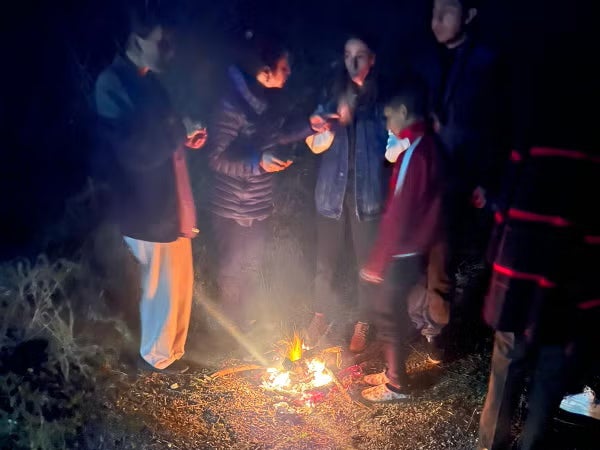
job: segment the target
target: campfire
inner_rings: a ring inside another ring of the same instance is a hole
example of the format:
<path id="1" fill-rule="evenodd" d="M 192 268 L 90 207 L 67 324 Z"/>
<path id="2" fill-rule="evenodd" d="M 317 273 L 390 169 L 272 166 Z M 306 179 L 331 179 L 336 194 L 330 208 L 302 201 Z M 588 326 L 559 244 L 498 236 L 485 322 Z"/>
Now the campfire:
<path id="1" fill-rule="evenodd" d="M 327 366 L 326 355 L 338 355 L 342 351 L 337 347 L 327 349 L 315 356 L 315 352 L 305 346 L 299 334 L 295 333 L 291 340 L 281 342 L 279 352 L 283 362 L 279 368 L 271 367 L 267 369 L 261 385 L 264 389 L 293 397 L 301 400 L 308 406 L 313 406 L 317 399 L 322 399 L 329 387 L 335 383 L 335 376 Z"/>
<path id="2" fill-rule="evenodd" d="M 342 362 L 342 350 L 339 346 L 322 349 L 306 347 L 298 333 L 294 333 L 291 339 L 279 341 L 276 346 L 276 356 L 271 364 L 265 361 L 261 364 L 246 365 L 222 369 L 212 374 L 209 378 L 213 380 L 222 377 L 249 371 L 258 371 L 257 378 L 252 377 L 257 383 L 257 387 L 273 395 L 273 399 L 279 402 L 275 405 L 278 412 L 283 407 L 286 415 L 301 410 L 308 413 L 316 404 L 323 402 L 331 392 L 339 392 L 348 402 L 353 403 L 347 391 L 349 386 L 363 375 L 359 366 L 351 366 L 339 372 Z M 337 377 L 331 369 L 338 371 Z"/>

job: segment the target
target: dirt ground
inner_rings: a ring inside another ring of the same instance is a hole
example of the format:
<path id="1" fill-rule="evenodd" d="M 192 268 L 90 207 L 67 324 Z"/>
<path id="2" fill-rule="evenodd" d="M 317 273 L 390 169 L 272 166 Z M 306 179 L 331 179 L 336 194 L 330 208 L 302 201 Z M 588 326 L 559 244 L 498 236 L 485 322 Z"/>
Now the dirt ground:
<path id="1" fill-rule="evenodd" d="M 341 380 L 351 399 L 337 388 L 329 390 L 323 401 L 311 408 L 297 407 L 292 400 L 264 390 L 260 385 L 264 371 L 249 371 L 214 379 L 209 376 L 219 369 L 248 365 L 248 352 L 231 350 L 232 339 L 223 339 L 224 331 L 207 310 L 204 300 L 216 302 L 210 230 L 204 227 L 200 210 L 200 228 L 206 232 L 194 241 L 195 267 L 198 275 L 196 298 L 186 356 L 199 365 L 182 376 L 140 373 L 124 364 L 110 370 L 111 388 L 106 391 L 105 410 L 97 426 L 87 431 L 89 442 L 84 445 L 97 449 L 365 449 L 471 449 L 475 443 L 480 409 L 485 393 L 489 359 L 475 352 L 446 365 L 436 366 L 429 363 L 422 347 L 415 345 L 410 361 L 411 372 L 417 386 L 414 397 L 407 402 L 374 405 L 361 401 L 360 391 L 365 387 L 359 378 Z M 292 329 L 304 325 L 310 318 L 310 299 L 315 260 L 315 238 L 313 222 L 311 178 L 314 172 L 312 159 L 302 159 L 294 170 L 277 185 L 276 207 L 272 234 L 266 253 L 262 290 L 263 316 L 279 324 L 278 328 L 247 338 L 262 356 L 270 363 L 273 348 L 280 339 L 288 337 Z M 382 370 L 382 362 L 376 348 L 372 347 L 357 359 L 344 352 L 341 368 L 329 367 L 343 379 L 343 368 L 357 363 L 364 374 Z M 327 344 L 342 345 L 348 342 L 348 330 L 338 330 Z M 353 324 L 352 307 L 338 317 L 341 323 Z M 355 263 L 347 258 L 348 262 L 341 272 L 343 277 L 356 270 Z M 353 287 L 350 283 L 342 283 L 350 297 Z"/>
<path id="2" fill-rule="evenodd" d="M 467 356 L 446 365 L 437 366 L 430 363 L 417 343 L 410 358 L 410 370 L 417 386 L 413 398 L 407 401 L 384 404 L 372 404 L 361 399 L 360 392 L 365 386 L 359 377 L 349 375 L 343 368 L 358 361 L 346 355 L 340 369 L 332 366 L 348 396 L 335 387 L 326 390 L 325 398 L 311 407 L 295 402 L 293 398 L 266 390 L 260 385 L 265 370 L 251 370 L 216 378 L 211 377 L 217 368 L 232 368 L 249 365 L 247 360 L 226 358 L 213 360 L 219 367 L 191 370 L 185 374 L 177 376 L 142 373 L 128 374 L 112 370 L 113 388 L 107 392 L 105 420 L 113 426 L 114 436 L 105 435 L 102 440 L 107 448 L 174 449 L 450 449 L 470 449 L 474 447 L 481 404 L 485 394 L 488 360 L 477 356 Z M 383 367 L 376 351 L 366 353 L 357 367 L 363 373 L 377 372 Z"/>

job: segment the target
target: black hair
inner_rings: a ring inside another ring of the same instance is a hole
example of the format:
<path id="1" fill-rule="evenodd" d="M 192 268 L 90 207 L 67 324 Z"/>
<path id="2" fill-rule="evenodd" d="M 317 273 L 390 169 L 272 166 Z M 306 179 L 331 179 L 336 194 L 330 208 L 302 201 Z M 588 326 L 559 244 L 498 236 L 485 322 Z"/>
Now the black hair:
<path id="1" fill-rule="evenodd" d="M 253 31 L 246 31 L 243 44 L 241 46 L 238 61 L 246 73 L 253 76 L 259 73 L 263 68 L 267 67 L 274 70 L 282 57 L 289 57 L 290 53 L 284 43 L 283 39 L 277 35 L 273 34 L 257 34 Z"/>
<path id="2" fill-rule="evenodd" d="M 415 74 L 407 74 L 397 81 L 395 86 L 389 88 L 386 97 L 385 106 L 396 109 L 403 105 L 407 108 L 409 116 L 417 118 L 426 118 L 429 113 L 428 89 L 426 83 L 421 77 Z"/>
<path id="3" fill-rule="evenodd" d="M 471 9 L 479 9 L 481 1 L 479 0 L 456 0 L 462 7 L 464 11 L 467 11 Z"/>
<path id="4" fill-rule="evenodd" d="M 345 41 L 344 39 L 344 44 L 353 39 L 359 40 L 363 42 L 369 49 L 373 54 L 377 54 L 379 47 L 379 41 L 377 36 L 368 30 L 354 30 L 352 32 L 347 33 Z"/>
<path id="5" fill-rule="evenodd" d="M 349 90 L 355 91 L 358 96 L 361 104 L 370 105 L 378 101 L 379 93 L 379 76 L 376 64 L 371 68 L 362 88 L 358 88 L 352 81 L 349 76 L 342 57 L 341 62 L 338 68 L 338 72 L 334 80 L 331 93 L 335 99 Z M 378 48 L 378 42 L 376 37 L 367 30 L 361 29 L 354 29 L 350 32 L 346 33 L 342 45 L 345 45 L 349 40 L 356 39 L 362 41 L 369 49 L 373 55 L 376 55 Z"/>
<path id="6" fill-rule="evenodd" d="M 151 32 L 159 26 L 170 26 L 170 21 L 166 9 L 161 5 L 159 0 L 152 1 L 148 0 L 137 0 L 129 6 L 128 16 L 129 20 L 129 30 L 130 34 L 136 34 L 145 40 Z"/>

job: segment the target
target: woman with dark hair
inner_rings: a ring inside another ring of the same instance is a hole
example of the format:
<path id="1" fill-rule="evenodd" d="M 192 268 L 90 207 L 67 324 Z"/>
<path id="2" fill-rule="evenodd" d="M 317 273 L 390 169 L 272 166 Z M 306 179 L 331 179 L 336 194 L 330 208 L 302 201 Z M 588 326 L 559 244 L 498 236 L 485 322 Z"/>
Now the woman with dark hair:
<path id="1" fill-rule="evenodd" d="M 278 158 L 276 153 L 279 148 L 296 141 L 304 139 L 315 131 L 322 131 L 317 127 L 311 128 L 308 120 L 291 126 L 285 123 L 285 119 L 273 106 L 272 95 L 274 91 L 283 88 L 291 72 L 288 52 L 277 40 L 253 39 L 248 48 L 244 48 L 240 62 L 227 68 L 228 86 L 220 101 L 214 118 L 208 143 L 209 149 L 209 163 L 214 175 L 214 183 L 210 207 L 219 260 L 217 273 L 222 307 L 226 315 L 244 332 L 256 318 L 256 310 L 259 305 L 252 303 L 259 279 L 259 273 L 267 237 L 269 233 L 268 219 L 273 211 L 273 174 L 287 169 L 293 161 Z"/>
<path id="2" fill-rule="evenodd" d="M 385 194 L 384 158 L 387 136 L 384 116 L 378 101 L 378 86 L 374 72 L 375 54 L 373 47 L 365 38 L 352 37 L 346 40 L 344 51 L 344 72 L 334 85 L 325 105 L 321 105 L 312 122 L 319 118 L 330 123 L 334 137 L 331 147 L 323 154 L 316 184 L 315 197 L 318 219 L 317 271 L 315 283 L 316 313 L 306 332 L 309 343 L 315 344 L 332 322 L 337 322 L 340 311 L 347 306 L 341 299 L 340 286 L 335 283 L 334 274 L 337 266 L 341 264 L 344 250 L 347 246 L 346 235 L 350 235 L 352 250 L 359 266 L 364 263 L 375 237 Z M 370 287 L 357 278 L 359 315 L 349 349 L 357 354 L 366 348 L 369 326 L 366 314 Z"/>

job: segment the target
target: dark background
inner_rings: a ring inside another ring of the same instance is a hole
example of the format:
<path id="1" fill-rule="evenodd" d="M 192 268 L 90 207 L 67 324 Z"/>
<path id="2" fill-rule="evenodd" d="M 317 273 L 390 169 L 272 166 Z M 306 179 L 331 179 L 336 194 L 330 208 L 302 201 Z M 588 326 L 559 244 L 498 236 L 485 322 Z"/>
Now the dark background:
<path id="1" fill-rule="evenodd" d="M 67 0 L 49 1 L 39 0 L 5 6 L 1 19 L 2 41 L 0 79 L 2 98 L 0 105 L 0 257 L 32 256 L 47 246 L 58 248 L 69 242 L 75 245 L 98 219 L 96 210 L 90 209 L 86 217 L 64 218 L 70 204 L 66 200 L 85 190 L 89 172 L 88 159 L 94 148 L 93 127 L 93 83 L 100 70 L 111 61 L 126 30 L 124 8 L 128 1 L 110 0 Z M 219 89 L 221 69 L 230 57 L 231 43 L 247 29 L 267 29 L 283 36 L 294 54 L 294 71 L 286 94 L 303 109 L 311 108 L 324 79 L 330 74 L 348 30 L 368 28 L 379 40 L 378 61 L 381 71 L 390 77 L 420 53 L 435 48 L 429 26 L 431 2 L 420 0 L 388 1 L 311 0 L 263 1 L 238 0 L 220 1 L 164 0 L 177 24 L 179 46 L 177 66 L 166 79 L 178 108 L 204 119 Z M 597 52 L 592 1 L 516 1 L 491 0 L 482 2 L 476 33 L 486 42 L 500 52 L 511 69 L 510 80 L 513 114 L 507 120 L 507 131 L 525 127 L 552 130 L 555 135 L 578 124 L 591 131 L 594 127 L 598 74 L 594 69 Z M 541 117 L 539 110 L 545 115 L 532 125 L 531 116 Z M 572 132 L 557 140 L 569 140 Z"/>

